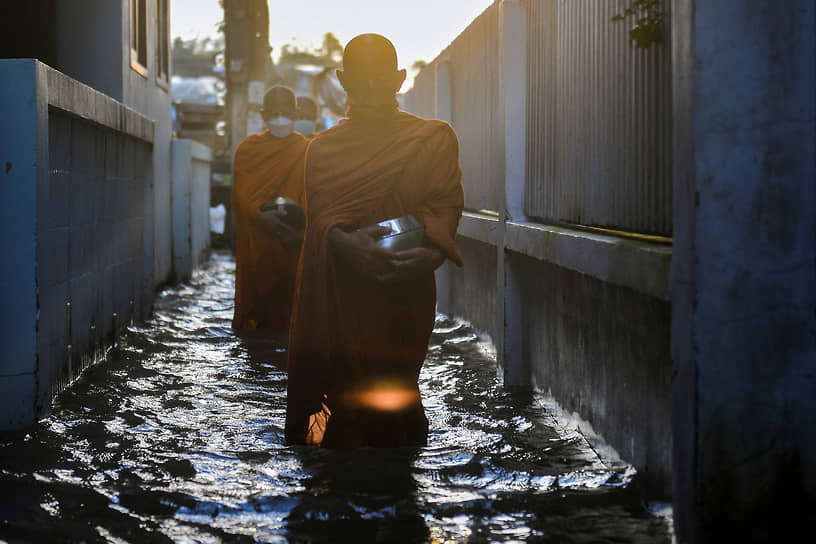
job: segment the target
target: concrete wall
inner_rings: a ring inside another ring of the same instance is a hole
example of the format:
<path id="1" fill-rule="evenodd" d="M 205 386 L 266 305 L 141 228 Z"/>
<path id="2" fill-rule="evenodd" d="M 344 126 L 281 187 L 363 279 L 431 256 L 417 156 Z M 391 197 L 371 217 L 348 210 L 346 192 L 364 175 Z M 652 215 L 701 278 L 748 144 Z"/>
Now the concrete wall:
<path id="1" fill-rule="evenodd" d="M 44 74 L 37 70 L 34 61 L 0 61 L 0 73 L 3 81 L 16 81 L 17 85 L 0 85 L 0 115 L 4 120 L 3 130 L 0 130 L 0 193 L 5 210 L 0 215 L 0 249 L 4 257 L 0 260 L 0 292 L 6 311 L 0 312 L 0 396 L 3 400 L 3 409 L 0 413 L 0 428 L 9 428 L 34 422 L 34 408 L 37 395 L 37 382 L 35 374 L 37 366 L 37 298 L 36 257 L 37 247 L 36 228 L 37 192 L 38 180 L 48 177 L 48 166 L 39 159 L 38 152 L 47 146 L 47 100 L 40 90 L 47 85 Z"/>
<path id="2" fill-rule="evenodd" d="M 0 313 L 0 400 L 0 429 L 23 428 L 48 412 L 52 398 L 115 339 L 119 327 L 134 318 L 145 318 L 151 307 L 153 284 L 143 278 L 151 263 L 146 262 L 144 223 L 149 219 L 153 122 L 98 92 L 32 59 L 0 61 L 0 79 L 9 83 L 0 89 L 0 116 L 8 121 L 0 132 L 0 163 L 4 164 L 2 190 L 8 207 L 0 224 L 4 268 L 0 277 L 1 295 L 13 310 Z"/>
<path id="3" fill-rule="evenodd" d="M 496 283 L 496 253 L 495 246 L 459 235 L 457 239 L 457 245 L 467 266 L 459 268 L 448 262 L 437 272 L 438 311 L 450 315 L 465 316 L 473 326 L 484 333 L 488 339 L 496 338 L 496 306 L 497 302 Z"/>
<path id="4" fill-rule="evenodd" d="M 148 62 L 146 74 L 141 74 L 131 67 L 129 45 L 125 46 L 122 50 L 121 74 L 123 83 L 122 102 L 146 117 L 154 120 L 156 125 L 153 160 L 153 222 L 152 227 L 153 282 L 156 287 L 170 280 L 172 275 L 171 161 L 172 120 L 169 87 L 157 79 L 157 60 L 156 39 L 157 25 L 156 2 L 150 0 L 147 4 L 148 18 Z M 130 36 L 129 16 L 120 17 L 122 42 L 128 45 Z M 123 14 L 129 14 L 129 0 L 119 0 Z"/>
<path id="5" fill-rule="evenodd" d="M 492 114 L 500 169 L 489 181 L 500 197 L 498 213 L 466 212 L 460 223 L 458 244 L 465 257 L 465 269 L 444 265 L 437 273 L 439 309 L 465 318 L 490 337 L 497 350 L 499 369 L 507 386 L 534 387 L 552 394 L 568 413 L 575 413 L 586 423 L 582 429 L 593 441 L 604 442 L 603 455 L 620 456 L 638 468 L 649 497 L 666 498 L 671 494 L 672 464 L 669 275 L 672 252 L 670 244 L 537 223 L 526 217 L 528 114 L 528 3 L 518 0 L 505 0 L 494 5 L 497 30 L 498 87 L 497 108 Z M 470 88 L 446 84 L 445 70 L 457 71 L 456 62 L 449 65 L 447 49 L 432 63 L 433 77 L 405 102 L 434 110 L 415 112 L 423 116 L 447 119 L 451 108 Z M 467 161 L 473 150 L 460 158 Z M 452 126 L 459 131 L 455 115 Z M 470 139 L 461 138 L 464 147 Z"/>
<path id="6" fill-rule="evenodd" d="M 210 229 L 211 175 L 212 152 L 208 147 L 200 145 L 193 151 L 192 172 L 192 187 L 190 200 L 191 210 L 191 250 L 195 267 L 202 265 L 209 256 L 209 250 L 211 246 Z"/>
<path id="7" fill-rule="evenodd" d="M 568 413 L 575 413 L 593 426 L 583 428 L 590 440 L 603 441 L 617 450 L 616 454 L 637 466 L 649 496 L 666 498 L 671 495 L 672 469 L 671 390 L 669 272 L 672 252 L 668 246 L 530 223 L 502 222 L 488 215 L 466 212 L 461 221 L 457 241 L 466 263 L 461 269 L 447 263 L 437 271 L 439 312 L 464 317 L 497 345 L 504 345 L 502 369 L 506 385 L 535 387 L 552 395 Z M 502 305 L 504 309 L 503 323 L 499 318 Z M 505 251 L 498 255 L 499 242 Z"/>
<path id="8" fill-rule="evenodd" d="M 119 25 L 115 23 L 129 16 L 126 3 L 104 0 L 58 0 L 56 22 L 57 63 L 54 67 L 72 78 L 82 82 L 121 102 L 123 98 L 122 64 L 125 51 L 128 47 L 128 33 L 122 36 Z"/>
<path id="9" fill-rule="evenodd" d="M 190 277 L 194 269 L 206 259 L 210 243 L 209 209 L 210 205 L 210 166 L 213 154 L 209 148 L 198 142 L 186 139 L 174 141 L 172 147 L 172 203 L 173 225 L 173 275 L 176 280 L 186 279 Z"/>
<path id="10" fill-rule="evenodd" d="M 83 367 L 104 354 L 120 326 L 149 313 L 155 287 L 172 279 L 173 265 L 171 174 L 171 104 L 168 82 L 157 77 L 157 2 L 148 1 L 147 70 L 135 70 L 130 64 L 130 0 L 52 0 L 37 10 L 16 8 L 15 13 L 29 18 L 20 23 L 43 31 L 33 43 L 43 43 L 44 58 L 82 83 L 35 61 L 3 61 L 0 111 L 6 130 L 1 130 L 5 203 L 14 203 L 2 217 L 3 266 L 0 277 L 0 293 L 16 311 L 3 313 L 0 332 L 0 398 L 7 400 L 0 411 L 0 429 L 24 426 L 48 411 L 53 394 L 73 379 Z M 194 225 L 189 238 L 192 265 L 208 245 L 209 175 L 201 161 L 192 162 L 190 217 Z"/>
<path id="11" fill-rule="evenodd" d="M 671 368 L 668 330 L 670 325 L 670 305 L 668 301 L 518 253 L 510 252 L 507 257 L 507 273 L 523 296 L 505 311 L 518 313 L 522 329 L 516 332 L 516 349 L 521 350 L 521 357 L 513 370 L 514 378 L 549 393 L 568 411 L 580 414 L 607 443 L 614 445 L 618 455 L 636 466 L 651 496 L 668 498 L 671 492 Z"/>
<path id="12" fill-rule="evenodd" d="M 440 311 L 465 318 L 490 338 L 497 349 L 504 382 L 507 386 L 532 387 L 551 394 L 567 413 L 575 413 L 588 424 L 582 428 L 590 440 L 597 441 L 604 453 L 630 461 L 639 470 L 647 496 L 666 499 L 671 495 L 672 465 L 670 323 L 669 276 L 672 255 L 671 246 L 527 222 L 503 221 L 487 215 L 466 212 L 461 221 L 457 243 L 466 261 L 462 270 L 447 263 L 437 271 Z"/>
<path id="13" fill-rule="evenodd" d="M 675 259 L 673 287 L 673 354 L 676 366 L 675 405 L 675 524 L 680 542 L 786 542 L 799 540 L 796 530 L 809 535 L 816 496 L 816 295 L 816 69 L 816 8 L 810 0 L 795 0 L 781 4 L 765 0 L 748 0 L 737 3 L 679 0 L 673 6 L 675 73 Z"/>
<path id="14" fill-rule="evenodd" d="M 130 66 L 130 0 L 56 0 L 55 41 L 56 47 L 54 68 L 108 95 L 154 121 L 156 125 L 153 164 L 151 205 L 148 210 L 154 220 L 145 226 L 146 250 L 154 261 L 145 273 L 151 273 L 153 285 L 158 286 L 170 280 L 172 271 L 171 179 L 170 143 L 172 136 L 171 99 L 169 92 L 169 83 L 157 78 L 157 1 L 147 1 L 147 46 L 148 50 L 146 72 L 141 74 Z"/>

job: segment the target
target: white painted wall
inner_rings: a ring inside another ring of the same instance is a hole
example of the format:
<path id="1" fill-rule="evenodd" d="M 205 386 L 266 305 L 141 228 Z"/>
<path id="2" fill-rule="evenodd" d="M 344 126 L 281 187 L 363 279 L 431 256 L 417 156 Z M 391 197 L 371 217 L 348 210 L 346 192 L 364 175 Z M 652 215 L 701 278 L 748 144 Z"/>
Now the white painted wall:
<path id="1" fill-rule="evenodd" d="M 212 153 L 209 148 L 197 142 L 187 139 L 172 141 L 172 227 L 173 275 L 176 280 L 188 279 L 195 268 L 201 264 L 210 245 L 209 205 L 210 201 L 210 165 L 212 161 Z"/>

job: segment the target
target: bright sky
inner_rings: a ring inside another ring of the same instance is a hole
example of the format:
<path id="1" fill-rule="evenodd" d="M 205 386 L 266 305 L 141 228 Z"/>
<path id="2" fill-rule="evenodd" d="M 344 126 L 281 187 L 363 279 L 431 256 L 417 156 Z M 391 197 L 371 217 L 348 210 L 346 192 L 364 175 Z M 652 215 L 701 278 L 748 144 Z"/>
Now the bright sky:
<path id="1" fill-rule="evenodd" d="M 356 35 L 368 32 L 379 33 L 389 38 L 396 46 L 401 67 L 408 68 L 411 79 L 410 66 L 417 60 L 431 61 L 476 17 L 494 1 L 492 0 L 313 0 L 290 1 L 270 0 L 270 40 L 275 58 L 284 43 L 293 43 L 303 48 L 320 46 L 324 32 L 332 31 L 343 45 Z M 217 35 L 217 26 L 224 16 L 217 0 L 171 0 L 171 32 L 173 37 L 191 38 Z M 402 90 L 410 88 L 411 82 L 407 81 Z"/>

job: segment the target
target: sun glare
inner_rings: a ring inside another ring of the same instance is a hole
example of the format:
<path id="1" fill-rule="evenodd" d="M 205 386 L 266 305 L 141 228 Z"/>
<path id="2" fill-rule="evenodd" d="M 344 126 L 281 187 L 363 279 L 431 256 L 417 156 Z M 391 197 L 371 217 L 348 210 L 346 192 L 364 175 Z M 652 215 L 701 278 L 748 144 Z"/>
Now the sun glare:
<path id="1" fill-rule="evenodd" d="M 363 406 L 383 411 L 397 411 L 402 410 L 416 403 L 419 399 L 418 392 L 414 389 L 410 389 L 393 386 L 383 385 L 385 386 L 362 392 L 356 395 L 356 402 Z"/>
<path id="2" fill-rule="evenodd" d="M 273 48 L 272 54 L 274 59 L 286 44 L 308 49 L 319 47 L 326 32 L 331 32 L 344 44 L 360 33 L 374 32 L 387 36 L 396 46 L 401 67 L 408 68 L 409 79 L 403 87 L 403 92 L 412 86 L 412 65 L 417 61 L 431 61 L 476 17 L 491 4 L 493 0 L 414 0 L 408 3 L 379 0 L 347 0 L 341 3 L 334 0 L 311 0 L 306 11 L 299 3 L 270 1 L 270 44 Z M 217 24 L 224 17 L 217 0 L 172 0 L 171 5 L 173 35 L 185 38 L 213 36 L 217 34 Z"/>

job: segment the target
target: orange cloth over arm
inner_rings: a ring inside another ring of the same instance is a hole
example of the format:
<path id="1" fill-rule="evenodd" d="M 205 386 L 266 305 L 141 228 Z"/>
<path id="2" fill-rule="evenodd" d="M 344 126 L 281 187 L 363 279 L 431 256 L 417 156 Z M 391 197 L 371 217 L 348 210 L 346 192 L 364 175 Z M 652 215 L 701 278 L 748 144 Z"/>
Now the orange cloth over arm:
<path id="1" fill-rule="evenodd" d="M 255 218 L 266 201 L 277 196 L 295 198 L 305 210 L 303 181 L 304 163 L 308 140 L 296 132 L 283 139 L 274 138 L 266 131 L 262 134 L 248 136 L 236 149 L 231 204 L 237 229 L 236 260 L 235 308 L 232 326 L 237 329 L 251 329 L 262 327 L 281 329 L 288 327 L 291 310 L 291 300 L 299 249 L 285 248 L 272 236 L 256 227 Z"/>
<path id="2" fill-rule="evenodd" d="M 350 119 L 319 135 L 310 146 L 306 166 L 306 192 L 309 205 L 307 228 L 299 271 L 289 348 L 289 387 L 286 430 L 288 443 L 322 443 L 324 433 L 309 433 L 318 413 L 318 425 L 325 423 L 324 402 L 331 410 L 325 437 L 333 445 L 351 446 L 374 445 L 403 445 L 424 440 L 427 424 L 419 398 L 417 381 L 435 319 L 435 279 L 432 271 L 415 281 L 388 286 L 361 277 L 334 261 L 328 235 L 335 226 L 348 231 L 391 218 L 413 213 L 424 225 L 427 237 L 458 265 L 463 263 L 455 244 L 456 230 L 464 205 L 456 135 L 448 124 L 398 112 L 390 120 L 376 123 Z M 373 411 L 355 408 L 345 401 L 359 391 L 375 390 L 385 383 L 409 392 L 415 402 L 398 415 L 381 417 Z"/>

